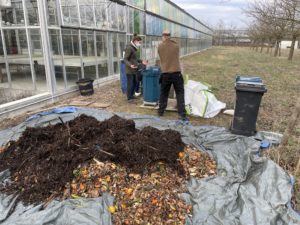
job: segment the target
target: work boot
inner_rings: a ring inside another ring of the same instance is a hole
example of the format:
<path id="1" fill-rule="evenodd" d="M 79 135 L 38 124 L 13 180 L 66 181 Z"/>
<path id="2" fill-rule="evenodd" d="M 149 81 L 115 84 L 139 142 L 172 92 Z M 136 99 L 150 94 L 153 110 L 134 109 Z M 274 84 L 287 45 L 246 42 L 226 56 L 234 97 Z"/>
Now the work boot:
<path id="1" fill-rule="evenodd" d="M 159 112 L 158 110 L 158 117 L 163 117 L 164 113 L 163 112 Z"/>

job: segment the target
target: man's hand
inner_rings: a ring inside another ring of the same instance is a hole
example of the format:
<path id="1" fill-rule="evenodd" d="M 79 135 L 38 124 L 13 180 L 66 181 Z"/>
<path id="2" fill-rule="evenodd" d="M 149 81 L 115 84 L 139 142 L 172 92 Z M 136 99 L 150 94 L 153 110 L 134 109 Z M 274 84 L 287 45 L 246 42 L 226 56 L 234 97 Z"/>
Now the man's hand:
<path id="1" fill-rule="evenodd" d="M 133 69 L 137 69 L 138 67 L 134 65 L 129 66 Z"/>

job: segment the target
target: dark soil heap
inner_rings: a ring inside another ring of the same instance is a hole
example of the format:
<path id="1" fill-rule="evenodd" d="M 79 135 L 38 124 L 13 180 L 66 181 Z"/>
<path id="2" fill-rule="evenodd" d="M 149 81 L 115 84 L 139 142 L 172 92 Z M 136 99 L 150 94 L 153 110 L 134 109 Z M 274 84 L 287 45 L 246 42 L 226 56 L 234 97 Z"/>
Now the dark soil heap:
<path id="1" fill-rule="evenodd" d="M 18 200 L 26 204 L 35 204 L 47 201 L 53 197 L 58 197 L 62 195 L 65 184 L 71 181 L 74 176 L 73 172 L 79 165 L 90 162 L 94 158 L 102 162 L 107 161 L 113 162 L 122 165 L 130 172 L 143 174 L 154 163 L 159 162 L 163 162 L 169 167 L 175 170 L 179 174 L 184 174 L 183 169 L 177 159 L 179 152 L 182 152 L 185 146 L 178 132 L 171 130 L 160 131 L 154 128 L 147 127 L 140 131 L 136 129 L 134 121 L 125 119 L 115 116 L 108 120 L 101 122 L 92 117 L 83 115 L 67 123 L 63 123 L 42 128 L 27 128 L 20 139 L 16 142 L 10 142 L 6 150 L 0 155 L 0 172 L 8 168 L 12 173 L 12 182 L 6 186 L 2 186 L 0 190 L 9 194 L 16 193 L 20 194 Z"/>

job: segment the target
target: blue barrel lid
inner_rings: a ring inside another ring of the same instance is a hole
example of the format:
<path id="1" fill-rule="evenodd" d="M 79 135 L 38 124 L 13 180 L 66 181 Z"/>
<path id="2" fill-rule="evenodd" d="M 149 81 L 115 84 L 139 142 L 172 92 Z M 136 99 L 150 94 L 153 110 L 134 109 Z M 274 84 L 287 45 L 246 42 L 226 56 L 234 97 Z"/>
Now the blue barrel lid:
<path id="1" fill-rule="evenodd" d="M 155 66 L 150 66 L 152 67 L 149 67 L 142 71 L 143 76 L 160 76 L 160 74 L 161 72 L 159 67 Z"/>
<path id="2" fill-rule="evenodd" d="M 266 93 L 267 91 L 267 90 L 260 77 L 256 76 L 257 77 L 249 77 L 238 75 L 236 77 L 236 85 L 235 83 L 236 90 L 243 91 L 255 92 L 262 93 Z"/>
<path id="3" fill-rule="evenodd" d="M 262 79 L 259 77 L 249 77 L 238 75 L 236 77 L 236 82 L 245 82 L 258 83 L 262 83 Z"/>

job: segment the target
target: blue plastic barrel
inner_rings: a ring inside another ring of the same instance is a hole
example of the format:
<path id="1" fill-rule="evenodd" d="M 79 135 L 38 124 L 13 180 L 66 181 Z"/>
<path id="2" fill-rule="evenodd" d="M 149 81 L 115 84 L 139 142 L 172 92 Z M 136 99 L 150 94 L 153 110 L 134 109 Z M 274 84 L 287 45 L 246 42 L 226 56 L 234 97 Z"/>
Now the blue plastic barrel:
<path id="1" fill-rule="evenodd" d="M 123 94 L 127 93 L 127 83 L 126 68 L 126 64 L 122 61 L 121 60 L 120 67 L 120 79 L 121 89 Z"/>
<path id="2" fill-rule="evenodd" d="M 143 92 L 144 102 L 153 103 L 155 103 L 159 101 L 160 91 L 160 87 L 159 80 L 161 72 L 159 67 L 150 67 L 150 68 L 143 71 Z"/>

